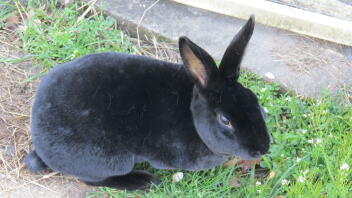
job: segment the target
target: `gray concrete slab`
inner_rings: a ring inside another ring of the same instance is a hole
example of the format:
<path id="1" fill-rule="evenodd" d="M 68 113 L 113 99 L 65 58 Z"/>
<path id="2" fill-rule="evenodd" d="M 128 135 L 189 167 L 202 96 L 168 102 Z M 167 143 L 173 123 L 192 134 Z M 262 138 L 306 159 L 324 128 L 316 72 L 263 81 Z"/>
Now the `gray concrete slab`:
<path id="1" fill-rule="evenodd" d="M 281 83 L 285 87 L 296 92 L 298 94 L 313 97 L 320 95 L 324 89 L 328 89 L 335 93 L 342 88 L 347 88 L 351 90 L 352 80 L 352 52 L 351 47 L 341 46 L 335 44 L 306 37 L 293 33 L 272 28 L 257 24 L 242 64 L 244 68 L 264 77 L 269 73 L 275 78 L 271 80 Z M 121 25 L 132 34 L 136 33 L 137 25 L 144 13 L 143 21 L 140 24 L 140 32 L 158 35 L 165 39 L 176 41 L 180 36 L 185 35 L 205 49 L 218 60 L 220 60 L 224 51 L 232 38 L 244 23 L 243 20 L 179 4 L 171 1 L 163 0 L 158 1 L 154 6 L 148 9 L 156 1 L 152 0 L 101 0 L 99 6 L 103 9 L 110 15 L 116 17 Z"/>

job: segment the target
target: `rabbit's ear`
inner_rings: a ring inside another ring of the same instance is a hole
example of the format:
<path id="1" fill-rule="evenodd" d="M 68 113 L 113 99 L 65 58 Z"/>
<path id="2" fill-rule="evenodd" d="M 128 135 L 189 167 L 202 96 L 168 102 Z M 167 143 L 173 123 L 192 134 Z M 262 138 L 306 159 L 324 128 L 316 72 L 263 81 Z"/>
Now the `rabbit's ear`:
<path id="1" fill-rule="evenodd" d="M 220 72 L 224 78 L 233 79 L 231 80 L 236 80 L 239 78 L 240 72 L 240 64 L 245 51 L 247 45 L 252 35 L 254 27 L 255 20 L 254 15 L 251 15 L 249 19 L 246 23 L 241 29 L 235 36 L 226 50 L 219 66 Z"/>
<path id="2" fill-rule="evenodd" d="M 180 37 L 179 42 L 179 48 L 182 59 L 187 69 L 195 79 L 202 88 L 206 87 L 211 79 L 216 77 L 217 75 L 218 77 L 218 70 L 214 61 L 209 54 L 186 37 Z"/>

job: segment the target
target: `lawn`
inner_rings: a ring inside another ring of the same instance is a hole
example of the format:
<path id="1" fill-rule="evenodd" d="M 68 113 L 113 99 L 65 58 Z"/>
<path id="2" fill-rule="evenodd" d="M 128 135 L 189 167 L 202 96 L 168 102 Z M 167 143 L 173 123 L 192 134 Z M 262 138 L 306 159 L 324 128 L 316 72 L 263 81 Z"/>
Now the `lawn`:
<path id="1" fill-rule="evenodd" d="M 267 174 L 258 174 L 253 168 L 249 173 L 243 174 L 238 166 L 220 166 L 207 171 L 191 172 L 179 170 L 156 170 L 145 164 L 137 166 L 147 169 L 161 177 L 162 184 L 146 191 L 127 192 L 106 188 L 100 188 L 87 197 L 208 197 L 298 197 L 352 197 L 352 168 L 352 109 L 351 105 L 342 92 L 340 96 L 332 97 L 327 93 L 319 99 L 309 99 L 281 91 L 279 84 L 269 83 L 249 72 L 243 72 L 240 81 L 255 92 L 268 113 L 267 124 L 274 139 L 269 154 L 264 157 L 260 164 L 261 168 L 267 170 Z M 43 72 L 32 78 L 37 78 L 43 75 L 57 64 L 69 61 L 86 54 L 95 52 L 112 51 L 138 54 L 141 50 L 125 33 L 118 29 L 115 19 L 103 15 L 98 11 L 94 9 L 85 14 L 88 4 L 76 3 L 66 7 L 58 4 L 56 0 L 47 0 L 40 4 L 38 0 L 30 0 L 28 6 L 16 1 L 11 4 L 0 1 L 5 6 L 0 8 L 0 24 L 9 23 L 8 18 L 18 13 L 24 23 L 18 30 L 22 44 L 21 48 L 27 55 L 23 59 L 29 59 L 41 68 Z M 177 183 L 172 182 L 173 174 L 180 171 L 184 173 L 183 179 Z M 238 185 L 231 185 L 235 179 Z M 16 61 L 14 60 L 0 60 L 1 61 Z"/>

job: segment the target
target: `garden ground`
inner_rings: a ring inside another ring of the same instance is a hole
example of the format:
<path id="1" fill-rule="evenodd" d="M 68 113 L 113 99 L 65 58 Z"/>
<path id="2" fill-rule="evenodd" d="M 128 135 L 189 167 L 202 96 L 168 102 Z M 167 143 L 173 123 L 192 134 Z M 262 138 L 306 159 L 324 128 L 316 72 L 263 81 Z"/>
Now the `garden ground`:
<path id="1" fill-rule="evenodd" d="M 281 92 L 278 84 L 267 83 L 251 73 L 244 72 L 240 81 L 255 92 L 268 113 L 268 128 L 272 133 L 274 141 L 269 154 L 260 163 L 260 169 L 244 174 L 238 166 L 221 166 L 207 171 L 193 172 L 184 172 L 184 178 L 178 183 L 172 183 L 172 175 L 178 171 L 162 171 L 153 169 L 146 164 L 140 165 L 161 177 L 163 184 L 148 191 L 125 192 L 106 188 L 92 188 L 78 181 L 74 178 L 56 173 L 48 172 L 36 175 L 29 173 L 22 163 L 23 158 L 31 149 L 29 124 L 30 120 L 30 109 L 34 93 L 41 76 L 56 64 L 68 61 L 88 53 L 100 51 L 116 51 L 143 54 L 176 62 L 178 58 L 173 49 L 153 38 L 148 46 L 139 47 L 137 43 L 118 29 L 115 20 L 110 17 L 105 17 L 93 9 L 85 15 L 88 6 L 78 3 L 65 8 L 54 1 L 46 1 L 46 5 L 34 0 L 27 6 L 17 1 L 13 4 L 8 4 L 0 10 L 0 48 L 0 157 L 0 197 L 7 197 L 203 197 L 342 197 L 348 197 L 352 192 L 351 170 L 352 160 L 352 110 L 349 92 L 341 92 L 340 97 L 334 98 L 327 96 L 314 100 L 295 96 Z M 259 170 L 266 170 L 263 174 Z"/>

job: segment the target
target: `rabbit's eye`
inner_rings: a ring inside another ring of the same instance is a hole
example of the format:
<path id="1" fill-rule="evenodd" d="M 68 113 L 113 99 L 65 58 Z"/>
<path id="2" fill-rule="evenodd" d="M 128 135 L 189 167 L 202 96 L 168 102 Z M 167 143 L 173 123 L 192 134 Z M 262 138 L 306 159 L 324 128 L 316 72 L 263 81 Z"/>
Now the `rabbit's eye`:
<path id="1" fill-rule="evenodd" d="M 220 113 L 218 117 L 220 122 L 221 123 L 227 127 L 232 128 L 232 126 L 230 122 L 230 119 L 226 116 L 221 114 Z"/>

